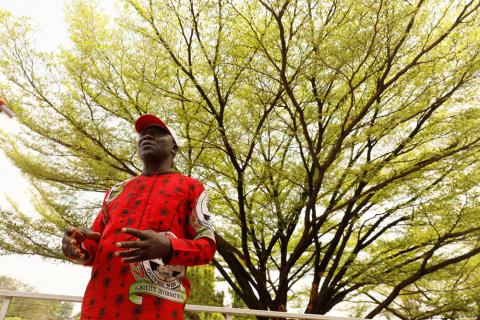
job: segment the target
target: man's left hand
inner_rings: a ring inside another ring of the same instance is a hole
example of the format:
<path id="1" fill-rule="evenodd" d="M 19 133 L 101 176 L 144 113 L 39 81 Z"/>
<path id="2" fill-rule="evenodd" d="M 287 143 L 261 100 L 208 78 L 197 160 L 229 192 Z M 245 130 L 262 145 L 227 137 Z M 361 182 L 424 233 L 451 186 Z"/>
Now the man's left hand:
<path id="1" fill-rule="evenodd" d="M 142 230 L 127 228 L 123 228 L 122 232 L 132 235 L 140 240 L 133 241 L 117 242 L 115 246 L 122 248 L 128 248 L 131 250 L 120 251 L 116 251 L 114 255 L 123 257 L 122 261 L 128 263 L 133 262 L 137 262 L 154 259 L 170 257 L 172 249 L 170 239 L 151 230 Z"/>

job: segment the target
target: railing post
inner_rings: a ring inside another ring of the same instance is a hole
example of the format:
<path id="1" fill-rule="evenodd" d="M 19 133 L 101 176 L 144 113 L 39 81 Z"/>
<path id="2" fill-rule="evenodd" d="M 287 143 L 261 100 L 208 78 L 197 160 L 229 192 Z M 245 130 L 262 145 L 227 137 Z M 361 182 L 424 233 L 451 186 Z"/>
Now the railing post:
<path id="1" fill-rule="evenodd" d="M 229 313 L 226 313 L 225 316 L 225 320 L 233 320 L 233 315 Z M 0 320 L 2 320 L 1 318 Z"/>
<path id="2" fill-rule="evenodd" d="M 6 316 L 8 308 L 9 308 L 10 303 L 12 299 L 12 297 L 4 297 L 4 298 L 1 309 L 0 310 L 0 320 L 4 320 Z"/>

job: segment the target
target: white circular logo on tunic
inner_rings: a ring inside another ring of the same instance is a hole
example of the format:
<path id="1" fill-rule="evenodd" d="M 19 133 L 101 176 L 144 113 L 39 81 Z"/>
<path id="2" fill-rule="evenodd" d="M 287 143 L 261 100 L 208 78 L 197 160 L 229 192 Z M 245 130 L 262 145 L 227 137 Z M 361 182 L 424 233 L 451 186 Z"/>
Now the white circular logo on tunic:
<path id="1" fill-rule="evenodd" d="M 208 195 L 206 191 L 203 191 L 200 195 L 197 200 L 196 208 L 195 212 L 201 225 L 209 229 L 213 229 L 211 218 L 208 208 L 207 203 L 208 205 Z"/>
<path id="2" fill-rule="evenodd" d="M 173 289 L 180 286 L 180 279 L 185 277 L 186 270 L 185 266 L 181 265 L 165 265 L 162 259 L 155 259 L 151 260 L 148 260 L 141 262 L 146 275 L 153 282 L 161 286 L 171 289 Z M 164 232 L 160 232 L 159 234 L 169 238 L 177 238 L 172 232 L 168 231 Z"/>

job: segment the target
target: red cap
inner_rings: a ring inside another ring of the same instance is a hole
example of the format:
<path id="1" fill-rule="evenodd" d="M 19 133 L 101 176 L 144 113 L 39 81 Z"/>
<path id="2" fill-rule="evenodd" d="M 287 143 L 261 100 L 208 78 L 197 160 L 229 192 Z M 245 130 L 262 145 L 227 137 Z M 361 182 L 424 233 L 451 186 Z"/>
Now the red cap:
<path id="1" fill-rule="evenodd" d="M 175 143 L 179 146 L 179 142 L 177 137 L 173 130 L 166 125 L 161 119 L 154 115 L 148 114 L 146 114 L 141 116 L 136 120 L 135 124 L 135 128 L 138 133 L 140 133 L 147 127 L 153 125 L 159 126 L 165 129 L 173 138 Z"/>

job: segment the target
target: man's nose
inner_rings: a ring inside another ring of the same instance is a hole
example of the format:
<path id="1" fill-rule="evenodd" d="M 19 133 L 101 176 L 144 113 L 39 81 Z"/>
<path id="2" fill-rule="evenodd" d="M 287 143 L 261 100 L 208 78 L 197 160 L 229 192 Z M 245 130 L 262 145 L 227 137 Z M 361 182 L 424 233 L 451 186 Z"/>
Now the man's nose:
<path id="1" fill-rule="evenodd" d="M 150 133 L 145 133 L 140 140 L 142 141 L 147 139 L 149 140 L 153 140 L 154 138 L 154 136 Z"/>

